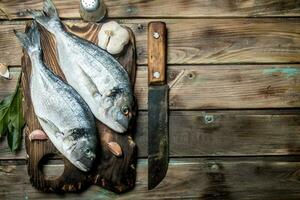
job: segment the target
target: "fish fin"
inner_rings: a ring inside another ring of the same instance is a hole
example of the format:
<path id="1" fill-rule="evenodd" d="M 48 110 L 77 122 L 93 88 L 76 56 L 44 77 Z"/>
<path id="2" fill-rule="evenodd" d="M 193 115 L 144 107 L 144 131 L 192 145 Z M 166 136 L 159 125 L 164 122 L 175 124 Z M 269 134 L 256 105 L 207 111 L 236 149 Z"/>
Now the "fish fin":
<path id="1" fill-rule="evenodd" d="M 51 132 L 55 134 L 56 137 L 58 132 L 59 133 L 63 134 L 55 124 L 49 120 L 43 118 L 39 116 L 37 116 L 40 122 L 44 129 L 44 126 L 49 132 L 51 128 Z"/>
<path id="2" fill-rule="evenodd" d="M 65 151 L 69 154 L 70 154 L 75 150 L 76 146 L 77 143 L 74 141 L 70 143 L 69 141 L 68 143 L 66 142 L 63 143 L 63 147 L 64 151 Z"/>
<path id="3" fill-rule="evenodd" d="M 82 73 L 82 77 L 80 77 L 85 79 L 84 83 L 85 82 L 88 82 L 89 84 L 88 88 L 87 86 L 88 92 L 93 96 L 94 100 L 95 98 L 98 102 L 99 100 L 103 95 L 98 89 L 96 85 L 92 79 L 80 65 L 80 64 L 77 63 L 79 71 L 80 69 Z"/>
<path id="4" fill-rule="evenodd" d="M 70 146 L 69 148 L 66 144 L 63 144 L 62 147 L 63 149 L 67 154 L 71 154 L 72 152 L 75 148 L 73 149 L 72 150 Z"/>
<path id="5" fill-rule="evenodd" d="M 52 122 L 51 121 L 38 116 L 39 121 L 47 135 L 50 139 L 53 142 L 57 144 L 55 145 L 61 145 L 59 146 L 55 146 L 59 149 L 63 148 L 63 146 L 62 141 L 63 141 L 65 136 L 63 132 L 59 130 L 59 128 Z"/>
<path id="6" fill-rule="evenodd" d="M 38 52 L 38 54 L 36 55 L 40 56 L 41 54 L 40 35 L 37 25 L 34 21 L 32 25 L 30 28 L 27 33 L 24 33 L 14 30 L 14 33 L 21 43 L 21 45 L 25 48 L 29 55 L 30 56 L 32 56 L 34 52 Z"/>
<path id="7" fill-rule="evenodd" d="M 56 132 L 55 134 L 56 138 L 60 138 L 61 141 L 63 141 L 64 137 L 64 133 L 62 132 Z"/>

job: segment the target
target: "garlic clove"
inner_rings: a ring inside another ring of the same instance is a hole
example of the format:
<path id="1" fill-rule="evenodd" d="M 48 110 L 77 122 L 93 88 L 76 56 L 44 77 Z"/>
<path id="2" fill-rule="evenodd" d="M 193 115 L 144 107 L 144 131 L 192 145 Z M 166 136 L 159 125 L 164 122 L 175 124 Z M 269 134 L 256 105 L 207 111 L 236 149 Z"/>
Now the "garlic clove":
<path id="1" fill-rule="evenodd" d="M 112 54 L 117 54 L 121 53 L 124 48 L 125 45 L 128 44 L 129 40 L 129 34 L 127 30 L 122 28 L 118 30 L 118 34 L 116 34 L 113 36 L 111 38 L 107 46 L 107 51 Z"/>
<path id="2" fill-rule="evenodd" d="M 107 48 L 108 43 L 110 38 L 106 33 L 105 35 L 104 29 L 102 32 L 102 28 L 99 33 L 99 37 L 98 46 L 103 49 L 106 50 Z"/>
<path id="3" fill-rule="evenodd" d="M 118 54 L 121 53 L 123 49 L 123 45 L 122 45 L 121 41 L 117 40 L 111 40 L 107 46 L 107 51 L 110 53 L 116 55 L 114 54 Z"/>
<path id="4" fill-rule="evenodd" d="M 0 64 L 0 76 L 5 77 L 3 78 L 9 79 L 10 77 L 10 75 L 7 65 L 5 65 L 1 63 Z"/>
<path id="5" fill-rule="evenodd" d="M 118 30 L 118 33 L 117 38 L 118 36 L 120 40 L 121 38 L 125 43 L 125 41 L 129 42 L 130 35 L 129 34 L 128 30 L 125 28 L 121 26 L 120 27 Z"/>
<path id="6" fill-rule="evenodd" d="M 107 145 L 108 150 L 116 156 L 119 157 L 121 157 L 123 154 L 122 150 L 119 144 L 115 142 L 109 142 Z"/>
<path id="7" fill-rule="evenodd" d="M 117 31 L 116 30 L 121 26 L 115 21 L 112 21 L 105 23 L 102 27 L 107 30 Z"/>
<path id="8" fill-rule="evenodd" d="M 48 137 L 44 131 L 40 130 L 35 130 L 29 134 L 29 139 L 30 141 L 37 140 L 48 140 Z"/>

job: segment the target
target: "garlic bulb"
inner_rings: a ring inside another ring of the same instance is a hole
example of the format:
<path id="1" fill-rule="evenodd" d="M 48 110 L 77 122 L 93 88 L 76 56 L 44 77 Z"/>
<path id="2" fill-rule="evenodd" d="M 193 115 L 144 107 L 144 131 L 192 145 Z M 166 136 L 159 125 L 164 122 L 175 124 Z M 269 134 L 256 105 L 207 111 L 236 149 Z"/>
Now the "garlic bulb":
<path id="1" fill-rule="evenodd" d="M 129 41 L 130 37 L 129 33 L 126 28 L 123 27 L 116 22 L 115 21 L 111 21 L 102 25 L 100 32 L 99 30 L 98 38 L 99 40 L 98 44 L 102 49 L 106 50 L 111 54 L 117 54 L 121 53 L 124 47 Z"/>

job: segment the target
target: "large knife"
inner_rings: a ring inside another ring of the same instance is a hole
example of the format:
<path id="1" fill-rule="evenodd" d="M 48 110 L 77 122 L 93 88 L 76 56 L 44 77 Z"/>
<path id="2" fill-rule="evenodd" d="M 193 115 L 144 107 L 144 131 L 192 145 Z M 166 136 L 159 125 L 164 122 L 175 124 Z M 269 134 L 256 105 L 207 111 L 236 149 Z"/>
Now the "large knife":
<path id="1" fill-rule="evenodd" d="M 166 80 L 166 39 L 167 33 L 166 28 L 166 24 L 162 22 L 150 22 L 148 26 L 148 79 L 149 83 L 148 104 L 148 189 L 151 190 L 157 186 L 165 176 L 168 168 L 169 152 L 168 129 L 168 86 Z"/>

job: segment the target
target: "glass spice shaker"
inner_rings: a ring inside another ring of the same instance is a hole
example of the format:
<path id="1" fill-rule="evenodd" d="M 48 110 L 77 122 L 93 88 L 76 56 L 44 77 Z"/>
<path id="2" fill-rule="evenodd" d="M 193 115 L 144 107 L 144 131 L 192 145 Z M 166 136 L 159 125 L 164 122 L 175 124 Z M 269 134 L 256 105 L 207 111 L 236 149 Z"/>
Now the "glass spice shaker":
<path id="1" fill-rule="evenodd" d="M 106 7 L 103 0 L 80 0 L 80 14 L 84 21 L 98 22 L 100 21 L 105 17 L 106 13 Z"/>

